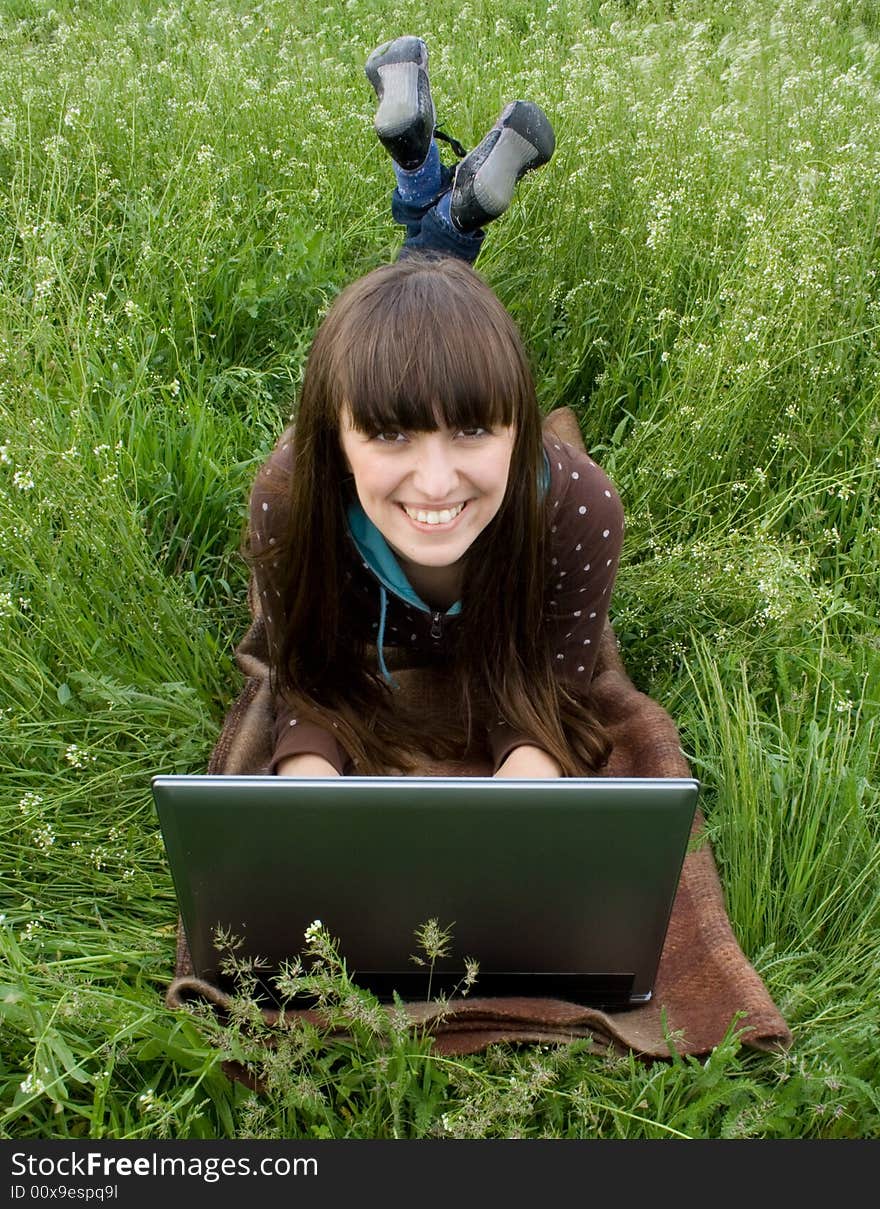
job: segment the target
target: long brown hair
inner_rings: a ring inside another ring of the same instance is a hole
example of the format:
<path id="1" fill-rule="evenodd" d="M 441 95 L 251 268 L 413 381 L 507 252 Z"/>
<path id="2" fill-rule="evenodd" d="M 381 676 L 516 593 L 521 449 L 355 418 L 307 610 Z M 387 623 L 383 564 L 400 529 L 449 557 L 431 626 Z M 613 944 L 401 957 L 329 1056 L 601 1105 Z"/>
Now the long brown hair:
<path id="1" fill-rule="evenodd" d="M 282 569 L 279 585 L 284 613 L 272 667 L 273 687 L 310 719 L 334 731 L 363 774 L 376 774 L 391 765 L 407 772 L 417 765 L 410 753 L 427 751 L 439 758 L 460 754 L 461 735 L 427 735 L 424 718 L 408 715 L 366 655 L 366 642 L 344 623 L 353 605 L 346 567 L 351 561 L 344 516 L 351 480 L 340 445 L 340 411 L 346 405 L 356 429 L 372 435 L 383 430 L 436 431 L 440 420 L 451 428 L 514 426 L 515 436 L 507 487 L 500 510 L 467 551 L 452 671 L 470 744 L 475 718 L 504 720 L 512 728 L 526 733 L 558 760 L 566 776 L 601 767 L 608 755 L 607 737 L 590 710 L 588 695 L 571 696 L 556 680 L 544 622 L 549 582 L 547 539 L 549 523 L 538 480 L 544 467 L 540 412 L 530 367 L 515 323 L 490 288 L 476 272 L 456 258 L 411 256 L 361 277 L 339 295 L 319 328 L 309 354 L 297 412 L 287 531 L 271 553 Z"/>

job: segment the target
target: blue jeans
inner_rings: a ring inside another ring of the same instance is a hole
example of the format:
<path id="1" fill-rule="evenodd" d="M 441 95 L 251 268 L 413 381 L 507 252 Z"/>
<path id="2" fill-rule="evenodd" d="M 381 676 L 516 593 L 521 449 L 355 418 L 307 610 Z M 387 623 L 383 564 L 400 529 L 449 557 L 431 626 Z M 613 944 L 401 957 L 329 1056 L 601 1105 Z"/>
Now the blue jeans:
<path id="1" fill-rule="evenodd" d="M 396 187 L 391 196 L 391 211 L 395 222 L 406 227 L 407 235 L 397 259 L 403 259 L 412 253 L 423 254 L 452 255 L 464 260 L 473 266 L 486 233 L 480 229 L 473 232 L 460 232 L 439 217 L 436 211 L 437 204 L 442 196 L 450 191 L 452 184 L 453 170 L 444 165 L 441 171 L 441 184 L 438 193 L 424 205 L 416 205 L 405 202 Z"/>

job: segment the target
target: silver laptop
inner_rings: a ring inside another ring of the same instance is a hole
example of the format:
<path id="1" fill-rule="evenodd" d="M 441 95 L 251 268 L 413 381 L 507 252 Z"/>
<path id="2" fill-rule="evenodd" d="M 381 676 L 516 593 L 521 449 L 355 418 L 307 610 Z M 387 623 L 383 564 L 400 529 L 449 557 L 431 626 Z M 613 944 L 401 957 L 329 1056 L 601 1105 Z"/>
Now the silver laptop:
<path id="1" fill-rule="evenodd" d="M 593 1006 L 617 1007 L 648 1001 L 652 991 L 696 806 L 699 784 L 693 779 L 552 779 L 353 777 L 306 780 L 279 777 L 156 776 L 152 788 L 195 973 L 218 982 L 217 927 L 245 939 L 243 953 L 263 957 L 274 969 L 300 951 L 307 926 L 318 918 L 336 939 L 353 980 L 388 1001 L 396 991 L 405 1001 L 426 998 L 429 973 L 413 963 L 415 929 L 434 919 L 452 932 L 452 954 L 434 965 L 431 990 L 451 992 L 463 976 L 465 957 L 477 959 L 480 973 L 471 995 L 553 997 Z"/>

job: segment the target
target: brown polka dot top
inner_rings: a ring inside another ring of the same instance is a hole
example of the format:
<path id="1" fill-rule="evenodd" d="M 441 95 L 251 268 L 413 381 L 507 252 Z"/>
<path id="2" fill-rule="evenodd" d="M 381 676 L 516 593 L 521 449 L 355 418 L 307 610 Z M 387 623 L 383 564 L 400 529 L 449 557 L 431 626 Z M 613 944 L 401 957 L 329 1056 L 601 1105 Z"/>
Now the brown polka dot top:
<path id="1" fill-rule="evenodd" d="M 624 521 L 620 497 L 606 474 L 589 455 L 545 433 L 544 446 L 549 467 L 550 585 L 545 621 L 559 680 L 575 696 L 584 692 L 590 683 L 609 606 L 623 541 Z M 279 544 L 287 512 L 286 486 L 293 468 L 293 430 L 289 427 L 256 477 L 250 500 L 250 526 L 252 551 L 258 555 Z M 418 608 L 388 592 L 383 641 L 389 645 L 442 653 L 460 619 L 445 613 L 437 625 L 437 615 Z M 289 755 L 309 752 L 324 756 L 340 773 L 352 771 L 350 758 L 333 733 L 299 718 L 284 700 L 277 699 L 274 750 L 270 771 Z M 352 543 L 350 572 L 357 595 L 364 603 L 353 623 L 365 627 L 365 636 L 375 642 L 379 628 L 380 584 Z M 273 559 L 255 567 L 255 585 L 266 624 L 271 652 L 281 619 L 282 599 L 273 577 Z M 499 719 L 488 735 L 496 771 L 513 748 L 536 740 L 513 730 Z"/>

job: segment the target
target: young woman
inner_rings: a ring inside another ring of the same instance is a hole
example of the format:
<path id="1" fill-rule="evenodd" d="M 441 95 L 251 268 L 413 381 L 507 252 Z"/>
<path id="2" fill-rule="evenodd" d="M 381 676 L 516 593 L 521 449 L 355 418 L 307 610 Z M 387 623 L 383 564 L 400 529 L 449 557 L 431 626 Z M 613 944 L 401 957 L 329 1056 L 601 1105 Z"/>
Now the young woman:
<path id="1" fill-rule="evenodd" d="M 339 295 L 319 329 L 309 355 L 294 429 L 287 430 L 257 477 L 250 502 L 250 556 L 269 643 L 276 716 L 273 773 L 296 776 L 368 775 L 418 767 L 420 752 L 447 759 L 482 745 L 498 777 L 584 776 L 605 762 L 608 743 L 590 705 L 590 684 L 622 545 L 623 519 L 619 496 L 603 471 L 585 454 L 543 432 L 533 380 L 515 323 L 473 268 L 486 224 L 506 210 L 519 177 L 549 160 L 554 146 L 551 126 L 538 107 L 519 100 L 506 107 L 494 128 L 453 174 L 440 163 L 424 42 L 402 37 L 375 50 L 365 69 L 379 96 L 376 131 L 394 160 L 397 182 L 391 210 L 408 231 L 400 258 L 353 283 Z M 453 686 L 460 726 L 437 730 L 401 691 L 388 665 L 433 668 Z"/>

